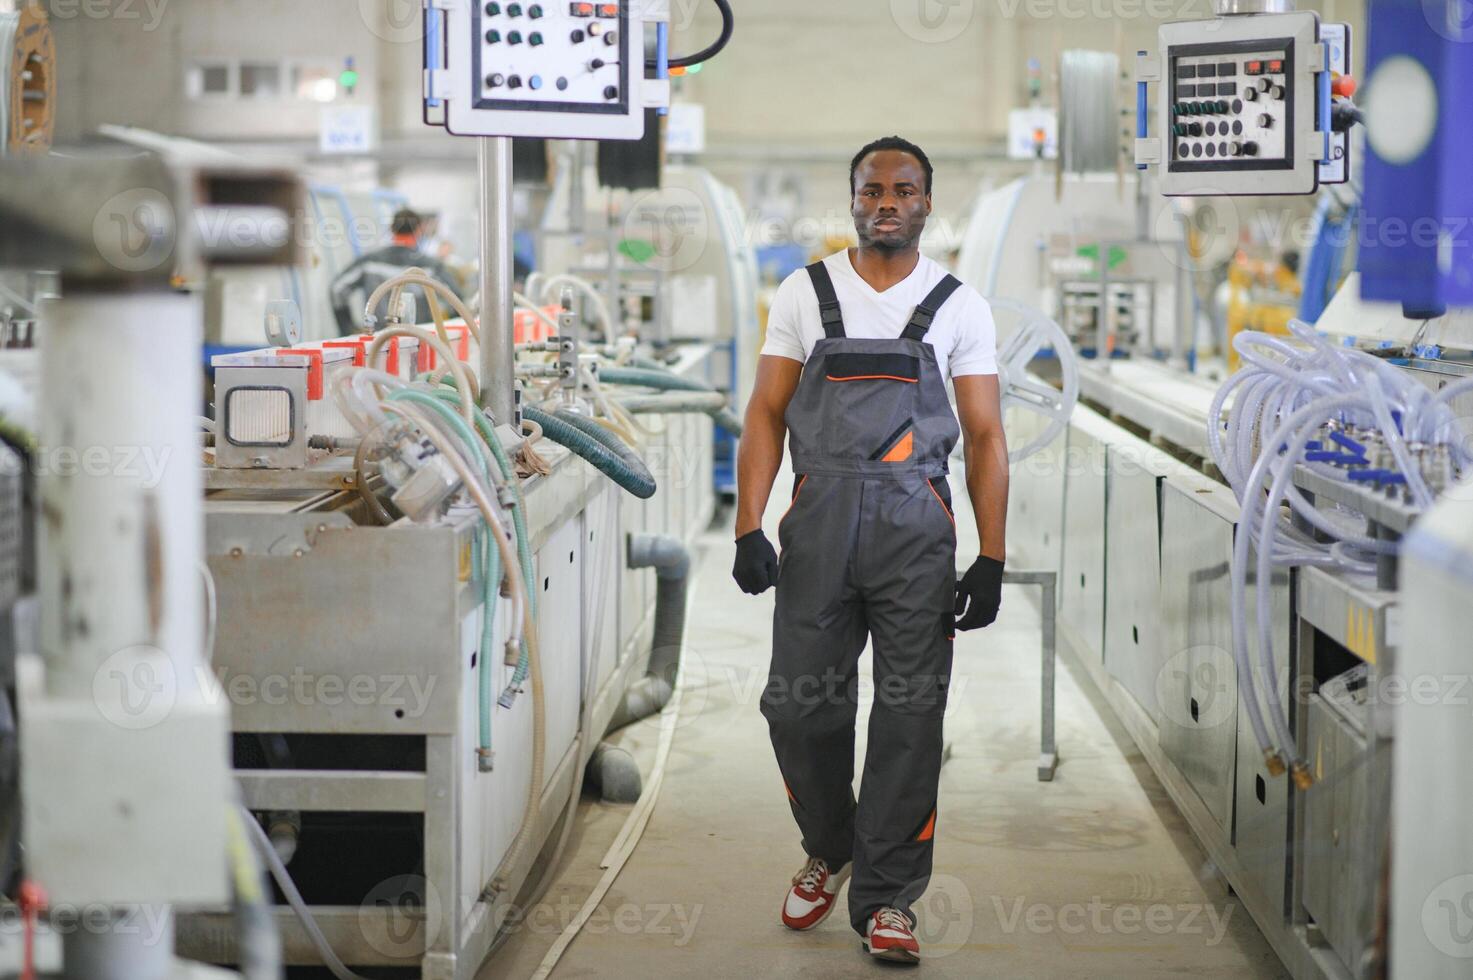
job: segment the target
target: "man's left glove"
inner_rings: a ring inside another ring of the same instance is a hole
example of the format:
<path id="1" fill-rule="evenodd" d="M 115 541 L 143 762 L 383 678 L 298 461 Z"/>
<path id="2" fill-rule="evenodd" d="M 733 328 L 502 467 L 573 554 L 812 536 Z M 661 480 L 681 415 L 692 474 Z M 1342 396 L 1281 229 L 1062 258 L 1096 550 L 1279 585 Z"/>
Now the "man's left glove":
<path id="1" fill-rule="evenodd" d="M 732 576 L 743 591 L 752 595 L 760 594 L 776 584 L 777 576 L 778 556 L 761 529 L 756 529 L 736 539 L 736 555 Z"/>
<path id="2" fill-rule="evenodd" d="M 993 623 L 999 611 L 1004 562 L 980 555 L 957 584 L 954 613 L 957 618 L 954 625 L 956 630 L 961 631 L 985 627 Z"/>

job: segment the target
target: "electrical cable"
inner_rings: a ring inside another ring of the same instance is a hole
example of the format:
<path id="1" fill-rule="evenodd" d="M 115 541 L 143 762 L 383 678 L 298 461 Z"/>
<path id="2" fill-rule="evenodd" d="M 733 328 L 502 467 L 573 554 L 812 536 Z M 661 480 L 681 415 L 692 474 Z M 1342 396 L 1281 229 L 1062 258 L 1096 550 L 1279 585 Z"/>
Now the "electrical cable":
<path id="1" fill-rule="evenodd" d="M 728 0 L 714 0 L 722 20 L 719 37 L 705 48 L 691 55 L 668 59 L 668 69 L 688 68 L 709 60 L 722 51 L 730 41 L 734 28 L 734 16 Z M 657 70 L 659 66 L 657 59 L 645 59 L 646 70 Z"/>

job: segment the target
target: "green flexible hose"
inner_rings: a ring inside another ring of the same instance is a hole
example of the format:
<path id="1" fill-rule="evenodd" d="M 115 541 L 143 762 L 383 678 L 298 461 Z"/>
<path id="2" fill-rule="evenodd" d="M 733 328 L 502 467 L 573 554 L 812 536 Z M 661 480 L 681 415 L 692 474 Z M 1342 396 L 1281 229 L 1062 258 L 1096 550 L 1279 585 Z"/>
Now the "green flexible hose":
<path id="1" fill-rule="evenodd" d="M 490 535 L 495 533 L 489 523 L 484 523 L 473 539 L 473 547 L 479 554 L 482 573 L 483 611 L 478 667 L 478 736 L 480 764 L 489 767 L 492 747 L 492 726 L 491 711 L 493 668 L 494 617 L 501 579 L 500 553 Z M 436 393 L 403 387 L 389 393 L 387 400 L 409 402 L 426 407 L 448 424 L 470 448 L 483 472 L 491 479 L 490 467 L 481 446 L 482 440 L 460 414 Z M 459 398 L 447 392 L 458 406 Z M 519 543 L 526 537 L 518 533 Z"/>
<path id="2" fill-rule="evenodd" d="M 473 416 L 476 426 L 496 461 L 508 486 L 512 488 L 515 498 L 512 513 L 524 583 L 528 583 L 527 592 L 532 623 L 529 628 L 535 628 L 536 616 L 536 594 L 530 585 L 534 578 L 532 568 L 533 558 L 530 547 L 530 540 L 525 521 L 525 500 L 513 465 L 496 434 L 490 419 L 483 411 Z M 525 681 L 530 669 L 526 642 L 523 638 L 520 647 L 520 656 L 512 678 L 497 700 L 504 707 L 510 707 L 516 693 Z M 443 386 L 433 390 L 431 394 L 449 406 L 459 406 L 459 399 L 454 392 L 453 380 L 447 377 Z"/>
<path id="3" fill-rule="evenodd" d="M 639 499 L 647 499 L 655 493 L 656 483 L 644 462 L 629 446 L 591 420 L 565 411 L 548 413 L 532 407 L 524 407 L 523 415 L 541 426 L 547 438 L 573 451 Z"/>
<path id="4" fill-rule="evenodd" d="M 637 363 L 650 366 L 601 368 L 597 374 L 600 381 L 616 384 L 647 387 L 662 390 L 709 392 L 718 390 L 707 383 L 685 378 L 663 368 L 653 366 L 656 363 L 639 357 Z M 716 425 L 737 437 L 742 434 L 743 422 L 732 412 L 724 406 L 706 412 Z"/>

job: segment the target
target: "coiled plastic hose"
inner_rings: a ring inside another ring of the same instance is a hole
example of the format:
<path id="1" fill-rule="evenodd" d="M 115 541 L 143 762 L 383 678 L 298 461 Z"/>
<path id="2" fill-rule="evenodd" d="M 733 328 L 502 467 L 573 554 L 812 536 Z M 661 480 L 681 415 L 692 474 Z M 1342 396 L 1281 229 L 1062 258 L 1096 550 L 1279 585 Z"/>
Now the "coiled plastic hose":
<path id="1" fill-rule="evenodd" d="M 641 499 L 647 499 L 655 494 L 656 482 L 642 459 L 626 444 L 591 420 L 567 411 L 547 412 L 528 406 L 523 409 L 523 415 L 540 425 L 546 437 L 573 451 L 630 493 Z"/>

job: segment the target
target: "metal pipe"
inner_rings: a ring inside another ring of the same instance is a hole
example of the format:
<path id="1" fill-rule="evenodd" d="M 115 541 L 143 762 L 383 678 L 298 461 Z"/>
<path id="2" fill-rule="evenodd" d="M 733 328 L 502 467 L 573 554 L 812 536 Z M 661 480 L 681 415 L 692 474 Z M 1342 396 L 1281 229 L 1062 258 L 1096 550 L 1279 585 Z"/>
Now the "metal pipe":
<path id="1" fill-rule="evenodd" d="M 504 136 L 478 139 L 478 155 L 481 186 L 480 209 L 480 288 L 481 406 L 490 412 L 498 424 L 511 424 L 515 414 L 514 374 L 512 199 L 512 140 Z"/>

